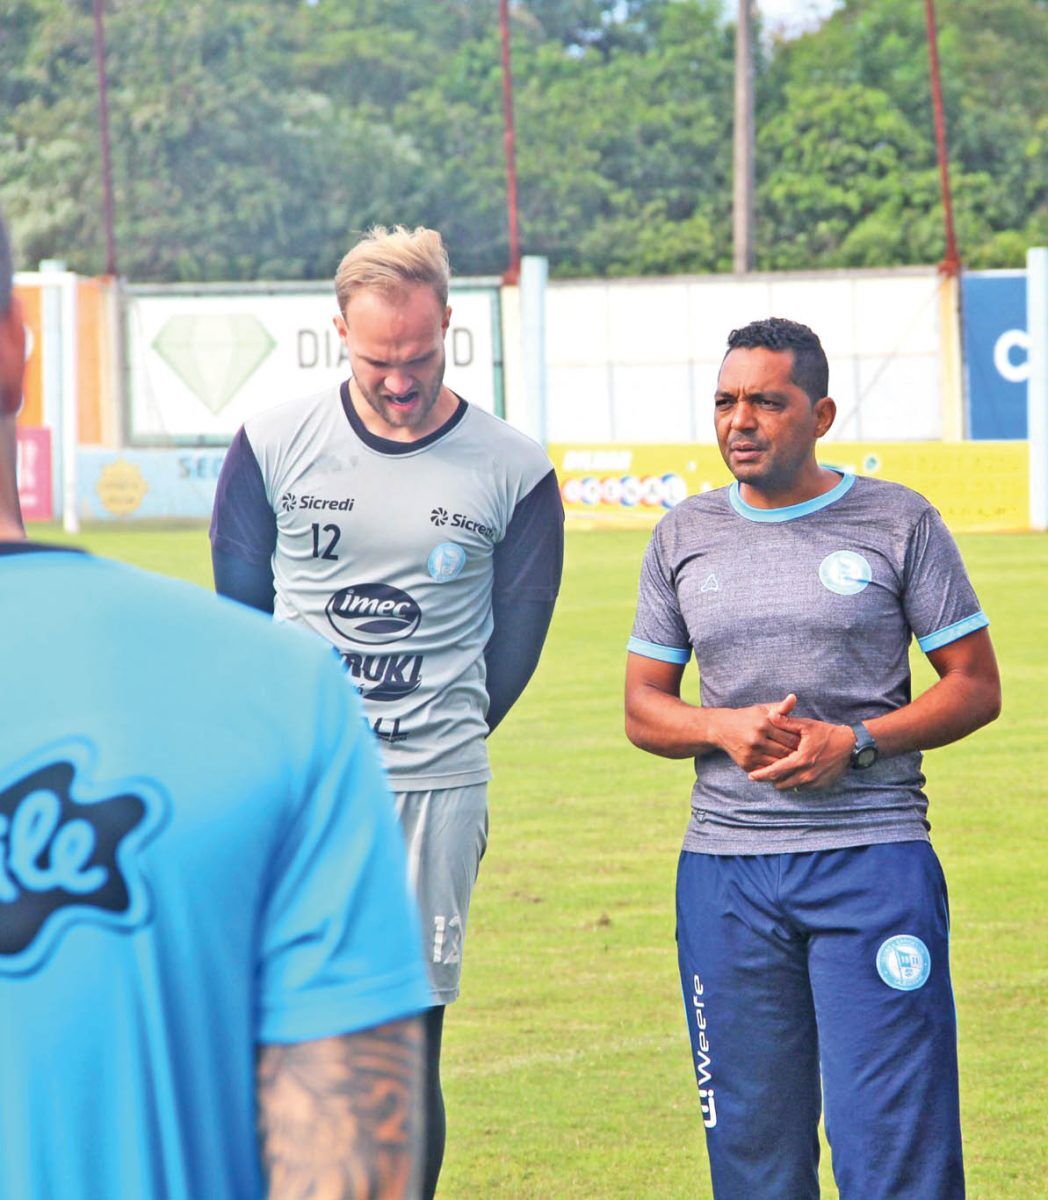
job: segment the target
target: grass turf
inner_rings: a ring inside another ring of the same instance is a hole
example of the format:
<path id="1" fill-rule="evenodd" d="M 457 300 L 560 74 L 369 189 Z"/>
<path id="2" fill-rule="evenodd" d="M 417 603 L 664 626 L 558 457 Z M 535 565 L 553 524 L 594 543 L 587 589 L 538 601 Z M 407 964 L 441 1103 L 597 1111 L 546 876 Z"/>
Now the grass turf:
<path id="1" fill-rule="evenodd" d="M 620 682 L 645 534 L 605 531 L 569 534 L 564 589 L 542 664 L 528 692 L 493 739 L 492 838 L 471 913 L 462 998 L 448 1013 L 444 1056 L 450 1139 L 439 1196 L 513 1200 L 705 1200 L 710 1194 L 673 947 L 673 875 L 688 806 L 691 764 L 659 760 L 630 748 L 622 733 Z M 1025 1200 L 1041 1193 L 1048 1169 L 1039 1096 L 1045 1072 L 1044 937 L 1046 835 L 1041 822 L 1048 771 L 1048 723 L 1040 690 L 1048 684 L 1048 538 L 1035 535 L 971 535 L 958 539 L 991 625 L 1004 676 L 1005 712 L 994 726 L 926 758 L 934 841 L 950 881 L 969 1195 L 975 1200 Z M 93 527 L 75 541 L 94 551 L 207 585 L 210 575 L 203 528 Z M 915 656 L 915 691 L 935 678 L 921 656 Z M 836 1195 L 824 1154 L 823 1195 Z M 48 528 L 34 532 L 47 540 L 65 540 Z"/>

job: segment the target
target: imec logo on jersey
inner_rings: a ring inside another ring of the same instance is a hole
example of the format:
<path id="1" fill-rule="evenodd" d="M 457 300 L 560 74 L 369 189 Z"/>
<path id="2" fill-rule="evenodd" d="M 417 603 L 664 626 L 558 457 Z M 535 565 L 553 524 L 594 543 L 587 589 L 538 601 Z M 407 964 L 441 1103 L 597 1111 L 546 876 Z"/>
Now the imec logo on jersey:
<path id="1" fill-rule="evenodd" d="M 453 528 L 461 529 L 468 532 L 475 532 L 489 539 L 494 539 L 496 532 L 495 528 L 484 524 L 462 513 L 457 512 L 449 515 L 448 510 L 438 506 L 431 511 L 430 519 L 433 524 L 439 527 L 443 527 L 449 525 Z"/>
<path id="2" fill-rule="evenodd" d="M 66 743 L 14 769 L 0 790 L 0 974 L 19 975 L 34 972 L 45 963 L 70 925 L 85 922 L 117 929 L 134 929 L 148 918 L 148 894 L 138 872 L 137 853 L 164 823 L 165 803 L 156 786 L 140 780 L 123 781 L 100 787 L 90 781 L 91 750 L 84 742 Z"/>
<path id="3" fill-rule="evenodd" d="M 366 645 L 383 645 L 408 637 L 418 628 L 422 614 L 418 603 L 407 593 L 391 585 L 364 583 L 341 589 L 332 595 L 326 606 L 326 614 L 331 625 L 339 634 L 351 641 Z"/>
<path id="4" fill-rule="evenodd" d="M 280 499 L 281 510 L 286 513 L 297 510 L 308 511 L 326 510 L 333 511 L 351 511 L 355 503 L 355 497 L 333 498 L 324 498 L 311 495 L 298 496 L 287 491 Z"/>

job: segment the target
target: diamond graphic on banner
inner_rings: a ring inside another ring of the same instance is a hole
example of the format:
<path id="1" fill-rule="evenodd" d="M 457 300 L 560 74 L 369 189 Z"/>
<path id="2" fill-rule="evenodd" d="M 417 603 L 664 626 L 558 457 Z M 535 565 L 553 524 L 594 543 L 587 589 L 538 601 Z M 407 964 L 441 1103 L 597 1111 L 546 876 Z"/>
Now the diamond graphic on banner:
<path id="1" fill-rule="evenodd" d="M 250 314 L 177 315 L 168 319 L 153 342 L 153 348 L 187 386 L 214 414 L 218 414 L 273 350 L 276 342 L 262 324 Z"/>

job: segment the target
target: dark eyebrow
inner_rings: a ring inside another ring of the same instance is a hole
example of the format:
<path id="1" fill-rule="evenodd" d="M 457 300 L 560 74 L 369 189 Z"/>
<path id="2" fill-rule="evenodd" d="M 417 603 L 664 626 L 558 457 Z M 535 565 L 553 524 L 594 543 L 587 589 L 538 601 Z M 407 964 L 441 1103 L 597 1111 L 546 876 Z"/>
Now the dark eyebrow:
<path id="1" fill-rule="evenodd" d="M 761 392 L 749 393 L 749 398 L 754 401 L 767 400 L 773 400 L 783 403 L 788 403 L 789 399 L 788 395 L 776 390 L 770 390 Z M 737 393 L 721 390 L 717 390 L 714 397 L 715 401 L 722 399 L 731 400 L 736 400 L 738 397 Z"/>

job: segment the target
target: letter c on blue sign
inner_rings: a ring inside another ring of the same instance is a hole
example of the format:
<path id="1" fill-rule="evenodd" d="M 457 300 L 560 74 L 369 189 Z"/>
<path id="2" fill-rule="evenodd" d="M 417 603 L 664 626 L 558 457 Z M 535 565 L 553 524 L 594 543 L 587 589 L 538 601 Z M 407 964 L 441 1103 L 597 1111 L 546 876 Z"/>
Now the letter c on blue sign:
<path id="1" fill-rule="evenodd" d="M 1020 329 L 1010 329 L 1001 334 L 995 342 L 993 356 L 995 368 L 1006 381 L 1013 383 L 1023 383 L 1028 380 L 1030 372 L 1029 358 L 1030 340 L 1028 332 Z M 1012 350 L 1018 350 L 1022 356 L 1019 362 L 1013 361 Z"/>

